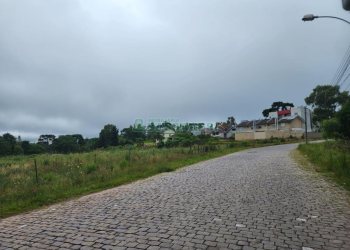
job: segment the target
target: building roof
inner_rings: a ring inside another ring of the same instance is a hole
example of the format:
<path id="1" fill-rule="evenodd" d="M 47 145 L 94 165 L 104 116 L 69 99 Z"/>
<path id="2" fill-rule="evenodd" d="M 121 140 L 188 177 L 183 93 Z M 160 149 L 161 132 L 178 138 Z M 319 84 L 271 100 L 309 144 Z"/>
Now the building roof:
<path id="1" fill-rule="evenodd" d="M 238 127 L 251 127 L 253 123 L 253 121 L 243 120 L 245 121 L 243 121 L 236 126 Z"/>
<path id="2" fill-rule="evenodd" d="M 268 119 L 250 120 L 245 120 L 238 124 L 237 127 L 238 128 L 244 128 L 253 127 L 255 122 L 255 126 L 271 125 L 276 123 L 276 118 L 268 118 Z M 279 123 L 287 123 L 291 122 L 295 119 L 301 119 L 303 122 L 303 119 L 298 115 L 291 115 L 293 116 L 289 116 L 283 117 L 279 119 Z"/>
<path id="3" fill-rule="evenodd" d="M 281 123 L 287 123 L 291 122 L 296 119 L 298 118 L 299 119 L 303 121 L 305 121 L 298 115 L 294 115 L 290 116 L 283 117 L 278 121 Z"/>
<path id="4" fill-rule="evenodd" d="M 172 134 L 176 132 L 172 129 L 167 129 L 169 128 L 165 129 L 161 132 L 163 133 Z"/>
<path id="5" fill-rule="evenodd" d="M 236 126 L 238 127 L 253 127 L 254 123 L 255 123 L 256 126 L 267 125 L 275 124 L 275 118 L 270 118 L 268 119 L 251 120 L 250 121 L 246 120 L 241 122 L 241 123 Z"/>

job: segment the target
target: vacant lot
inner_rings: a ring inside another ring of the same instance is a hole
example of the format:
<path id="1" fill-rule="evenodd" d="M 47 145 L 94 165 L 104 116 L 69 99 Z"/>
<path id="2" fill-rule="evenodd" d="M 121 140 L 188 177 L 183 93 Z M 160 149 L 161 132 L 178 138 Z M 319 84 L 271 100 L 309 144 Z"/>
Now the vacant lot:
<path id="1" fill-rule="evenodd" d="M 190 150 L 189 148 L 172 148 L 168 149 L 146 148 L 123 149 L 119 148 L 114 148 L 87 153 L 73 154 L 49 154 L 33 156 L 17 156 L 0 158 L 0 217 L 3 217 L 81 194 L 87 193 L 115 186 L 159 173 L 171 171 L 183 166 L 196 162 L 236 151 L 246 147 L 236 145 L 229 147 L 225 145 L 215 145 L 210 148 L 203 147 Z"/>
<path id="2" fill-rule="evenodd" d="M 67 154 L 50 154 L 31 156 L 13 156 L 0 158 L 0 218 L 36 208 L 69 198 L 105 189 L 164 172 L 169 172 L 184 166 L 212 158 L 235 152 L 243 149 L 291 142 L 296 140 L 283 140 L 273 139 L 272 140 L 245 142 L 219 141 L 215 144 L 193 146 L 189 148 L 160 148 L 150 147 L 140 148 L 136 147 L 124 148 L 119 147 L 85 153 Z"/>

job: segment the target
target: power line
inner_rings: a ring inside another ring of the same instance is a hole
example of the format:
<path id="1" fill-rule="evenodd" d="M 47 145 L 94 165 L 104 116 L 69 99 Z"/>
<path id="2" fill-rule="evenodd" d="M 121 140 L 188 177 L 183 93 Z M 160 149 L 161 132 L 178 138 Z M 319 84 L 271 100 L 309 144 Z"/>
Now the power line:
<path id="1" fill-rule="evenodd" d="M 341 84 L 340 83 L 344 76 L 346 72 L 349 67 L 350 63 L 350 55 L 349 58 L 346 64 L 345 65 L 345 66 L 342 72 L 341 71 L 341 76 L 340 74 L 339 79 L 337 83 L 339 86 L 339 83 L 341 87 Z"/>
<path id="2" fill-rule="evenodd" d="M 349 46 L 339 66 L 338 67 L 336 72 L 334 76 L 332 81 L 333 85 L 336 85 L 337 84 L 337 80 L 343 67 L 344 67 L 346 61 L 350 54 L 350 46 Z"/>
<path id="3" fill-rule="evenodd" d="M 350 90 L 349 87 L 350 89 L 350 80 L 348 84 L 344 89 L 345 91 Z M 344 82 L 343 83 L 350 77 L 350 71 L 346 78 Z"/>
<path id="4" fill-rule="evenodd" d="M 348 68 L 350 64 L 350 45 L 338 69 L 333 82 L 335 86 L 336 85 L 340 85 L 339 84 Z"/>
<path id="5" fill-rule="evenodd" d="M 345 89 L 344 87 L 344 91 L 348 91 L 349 90 L 350 92 L 350 82 L 346 87 Z"/>
<path id="6" fill-rule="evenodd" d="M 339 86 L 340 87 L 349 79 L 350 75 L 350 67 L 348 67 L 348 71 L 347 69 L 348 73 L 347 76 L 343 79 Z"/>

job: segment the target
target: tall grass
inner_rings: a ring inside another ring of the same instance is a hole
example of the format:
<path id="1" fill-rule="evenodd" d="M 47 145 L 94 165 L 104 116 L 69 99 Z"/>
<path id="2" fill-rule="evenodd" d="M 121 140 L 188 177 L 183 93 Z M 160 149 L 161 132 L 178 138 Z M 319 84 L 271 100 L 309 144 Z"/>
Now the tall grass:
<path id="1" fill-rule="evenodd" d="M 214 150 L 204 152 L 204 146 L 200 151 L 194 150 L 191 151 L 187 148 L 172 148 L 168 149 L 146 148 L 139 148 L 131 150 L 127 149 L 113 148 L 86 153 L 69 154 L 65 155 L 61 154 L 49 154 L 34 156 L 16 156 L 0 158 L 0 217 L 5 217 L 17 213 L 28 210 L 79 195 L 88 193 L 119 185 L 125 183 L 150 176 L 159 173 L 172 171 L 180 167 L 217 156 L 240 150 L 242 147 L 237 146 L 233 148 L 223 145 L 221 146 L 216 146 Z M 35 160 L 37 164 L 37 173 L 38 179 L 36 179 Z"/>
<path id="2" fill-rule="evenodd" d="M 349 190 L 350 190 L 350 148 L 348 142 L 340 141 L 328 141 L 323 143 L 309 144 L 303 144 L 299 145 L 298 149 L 316 166 L 316 171 L 323 173 L 332 177 L 339 183 Z"/>
<path id="3" fill-rule="evenodd" d="M 188 148 L 135 148 L 131 150 L 126 148 L 112 148 L 85 153 L 65 154 L 47 154 L 32 156 L 20 156 L 0 157 L 0 218 L 36 208 L 80 195 L 98 191 L 164 172 L 169 172 L 190 164 L 231 153 L 247 148 L 284 143 L 295 141 L 275 140 L 244 142 L 235 142 L 221 141 L 214 145 L 205 145 Z M 36 177 L 35 160 L 37 164 L 37 179 Z"/>

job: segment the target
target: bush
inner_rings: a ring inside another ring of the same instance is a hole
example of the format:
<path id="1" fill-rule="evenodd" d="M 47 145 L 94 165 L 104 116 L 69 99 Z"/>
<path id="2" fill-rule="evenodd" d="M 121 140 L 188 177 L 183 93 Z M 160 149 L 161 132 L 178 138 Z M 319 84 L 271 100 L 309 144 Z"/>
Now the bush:
<path id="1" fill-rule="evenodd" d="M 339 122 L 340 126 L 340 127 L 339 131 L 342 137 L 348 140 L 350 140 L 350 101 L 349 101 L 345 104 L 344 104 L 340 111 L 336 114 L 336 117 Z"/>
<path id="2" fill-rule="evenodd" d="M 247 147 L 249 144 L 249 142 L 247 141 L 241 141 L 240 144 L 242 147 Z"/>
<path id="3" fill-rule="evenodd" d="M 123 169 L 127 168 L 129 164 L 127 160 L 122 160 L 119 165 L 121 169 Z"/>
<path id="4" fill-rule="evenodd" d="M 337 138 L 341 135 L 339 134 L 341 127 L 340 122 L 335 118 L 331 118 L 333 119 L 326 120 L 322 122 L 322 127 L 321 125 L 323 137 L 326 138 Z"/>
<path id="5" fill-rule="evenodd" d="M 96 171 L 97 169 L 96 165 L 94 164 L 90 164 L 86 166 L 85 169 L 84 168 L 86 174 L 90 174 Z"/>
<path id="6" fill-rule="evenodd" d="M 174 170 L 170 167 L 165 165 L 159 165 L 157 169 L 159 173 L 168 172 L 170 172 Z"/>

